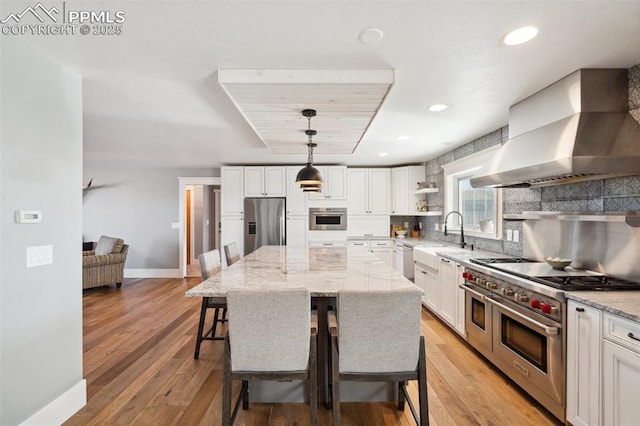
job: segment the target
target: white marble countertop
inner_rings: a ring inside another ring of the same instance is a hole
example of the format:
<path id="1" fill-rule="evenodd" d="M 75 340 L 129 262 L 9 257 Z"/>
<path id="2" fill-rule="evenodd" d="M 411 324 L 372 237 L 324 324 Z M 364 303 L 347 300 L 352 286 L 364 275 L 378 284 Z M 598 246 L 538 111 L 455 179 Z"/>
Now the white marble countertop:
<path id="1" fill-rule="evenodd" d="M 184 294 L 188 297 L 225 297 L 229 288 L 285 288 L 308 287 L 312 297 L 336 297 L 339 289 L 372 290 L 385 290 L 406 287 L 419 288 L 383 261 L 372 254 L 359 248 L 313 248 L 298 246 L 264 246 L 240 260 L 240 261 L 189 290 Z"/>
<path id="2" fill-rule="evenodd" d="M 566 292 L 566 298 L 603 310 L 640 323 L 640 291 L 582 291 Z"/>

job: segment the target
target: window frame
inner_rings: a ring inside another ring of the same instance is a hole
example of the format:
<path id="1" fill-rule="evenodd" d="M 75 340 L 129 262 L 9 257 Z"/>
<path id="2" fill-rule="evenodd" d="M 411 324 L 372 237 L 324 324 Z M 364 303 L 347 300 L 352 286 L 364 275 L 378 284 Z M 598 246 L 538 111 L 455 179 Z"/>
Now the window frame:
<path id="1" fill-rule="evenodd" d="M 454 161 L 443 166 L 444 174 L 444 200 L 443 225 L 447 213 L 454 210 L 459 211 L 459 180 L 471 177 L 484 166 L 489 166 L 501 145 L 499 144 Z M 502 212 L 503 208 L 502 197 L 502 189 L 495 187 L 494 208 L 494 228 L 493 232 L 482 232 L 477 230 L 465 228 L 465 235 L 482 238 L 500 240 L 502 239 Z M 451 215 L 447 223 L 447 230 L 455 234 L 460 232 L 460 221 L 458 215 Z"/>

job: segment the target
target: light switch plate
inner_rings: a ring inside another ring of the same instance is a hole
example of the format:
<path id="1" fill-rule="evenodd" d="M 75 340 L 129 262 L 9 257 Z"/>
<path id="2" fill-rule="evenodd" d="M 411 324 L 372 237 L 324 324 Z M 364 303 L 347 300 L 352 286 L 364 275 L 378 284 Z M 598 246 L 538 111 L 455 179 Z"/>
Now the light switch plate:
<path id="1" fill-rule="evenodd" d="M 53 263 L 53 245 L 44 245 L 40 246 L 27 247 L 26 252 L 26 268 L 40 266 Z"/>
<path id="2" fill-rule="evenodd" d="M 517 230 L 513 230 L 513 241 L 515 242 L 519 242 L 519 231 Z"/>
<path id="3" fill-rule="evenodd" d="M 508 241 L 512 241 L 513 239 L 513 230 L 509 229 L 507 229 L 506 232 L 506 240 Z"/>
<path id="4" fill-rule="evenodd" d="M 180 223 L 178 222 L 175 222 L 171 223 L 171 229 L 180 229 Z"/>

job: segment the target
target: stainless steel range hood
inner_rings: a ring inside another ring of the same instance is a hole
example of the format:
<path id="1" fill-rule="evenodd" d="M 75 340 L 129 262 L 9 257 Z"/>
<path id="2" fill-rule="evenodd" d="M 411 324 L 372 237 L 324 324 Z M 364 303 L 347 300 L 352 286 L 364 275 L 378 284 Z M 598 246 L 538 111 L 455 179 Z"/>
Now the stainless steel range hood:
<path id="1" fill-rule="evenodd" d="M 509 139 L 496 153 L 491 164 L 484 165 L 471 180 L 471 186 L 512 187 L 541 186 L 619 176 L 640 174 L 640 125 L 628 112 L 628 78 L 626 69 L 583 69 L 577 71 L 526 99 L 512 106 L 509 112 Z"/>

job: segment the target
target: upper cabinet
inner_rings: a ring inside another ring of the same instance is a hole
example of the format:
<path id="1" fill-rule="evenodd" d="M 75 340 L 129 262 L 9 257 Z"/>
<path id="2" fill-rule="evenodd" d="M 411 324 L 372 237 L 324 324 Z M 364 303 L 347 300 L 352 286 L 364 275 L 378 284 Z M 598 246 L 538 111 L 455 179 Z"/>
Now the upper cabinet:
<path id="1" fill-rule="evenodd" d="M 244 177 L 243 167 L 221 167 L 221 214 L 224 216 L 234 215 L 234 216 L 243 214 L 244 199 L 243 187 Z"/>
<path id="2" fill-rule="evenodd" d="M 348 169 L 348 210 L 349 214 L 389 214 L 390 210 L 390 169 L 383 168 L 379 169 L 356 169 Z"/>
<path id="3" fill-rule="evenodd" d="M 286 167 L 286 210 L 288 215 L 307 215 L 308 213 L 307 193 L 304 193 L 297 183 L 295 183 L 296 177 L 301 167 L 297 166 L 298 167 Z"/>
<path id="4" fill-rule="evenodd" d="M 417 213 L 414 195 L 417 188 L 417 182 L 423 182 L 425 179 L 425 168 L 422 166 L 409 166 L 394 168 L 391 169 L 392 192 L 392 209 L 391 213 L 394 215 L 414 215 Z"/>
<path id="5" fill-rule="evenodd" d="M 315 200 L 329 199 L 334 200 L 347 200 L 347 170 L 346 166 L 314 166 L 319 170 L 323 179 L 322 192 L 318 193 L 310 193 L 310 199 Z"/>
<path id="6" fill-rule="evenodd" d="M 286 197 L 286 171 L 285 167 L 257 167 L 252 166 L 244 168 L 244 193 L 245 197 Z"/>

